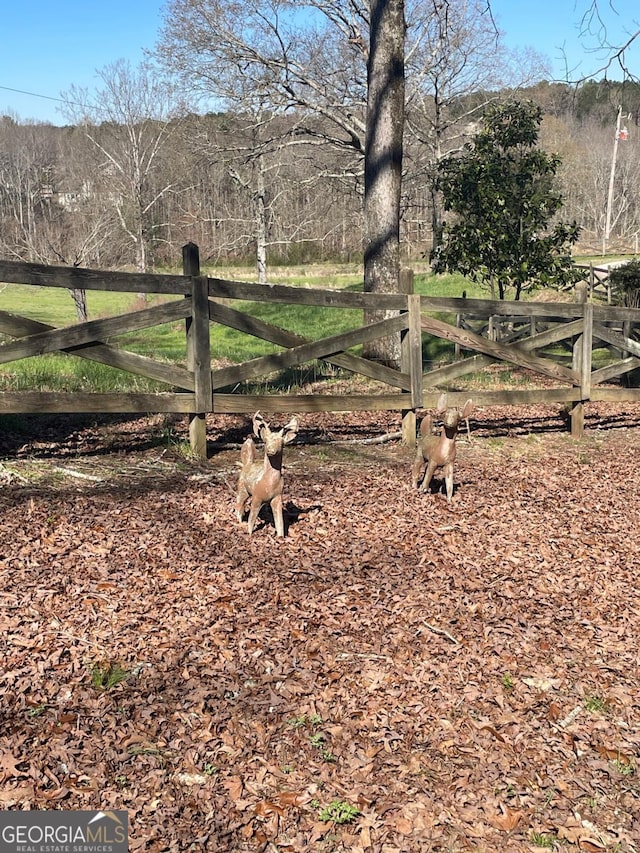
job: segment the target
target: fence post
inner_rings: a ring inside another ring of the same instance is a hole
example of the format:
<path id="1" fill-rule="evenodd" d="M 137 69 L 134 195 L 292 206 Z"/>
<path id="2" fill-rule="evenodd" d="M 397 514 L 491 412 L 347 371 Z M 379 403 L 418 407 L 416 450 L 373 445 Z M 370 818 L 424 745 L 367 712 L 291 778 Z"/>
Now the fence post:
<path id="1" fill-rule="evenodd" d="M 497 341 L 496 322 L 495 315 L 490 315 L 488 319 L 488 339 L 491 341 Z"/>
<path id="2" fill-rule="evenodd" d="M 572 369 L 580 375 L 581 399 L 574 404 L 570 411 L 571 435 L 575 438 L 582 438 L 584 434 L 584 401 L 590 398 L 591 388 L 591 368 L 593 324 L 593 306 L 588 301 L 589 285 L 585 282 L 580 282 L 576 285 L 575 296 L 575 301 L 583 304 L 583 333 L 574 340 Z"/>
<path id="3" fill-rule="evenodd" d="M 210 351 L 208 288 L 207 278 L 200 275 L 199 249 L 197 245 L 188 242 L 183 248 L 183 274 L 192 277 L 192 315 L 186 319 L 186 352 L 188 369 L 194 373 L 196 412 L 189 414 L 189 436 L 191 449 L 194 456 L 203 460 L 207 459 L 206 438 L 206 414 L 212 409 L 212 397 Z"/>
<path id="4" fill-rule="evenodd" d="M 632 330 L 632 323 L 628 320 L 624 320 L 622 326 L 622 333 L 624 338 L 630 339 Z M 623 360 L 630 356 L 628 350 L 620 350 L 620 358 Z"/>
<path id="5" fill-rule="evenodd" d="M 414 293 L 414 274 L 412 270 L 402 269 L 400 275 L 400 292 L 407 294 L 408 329 L 401 334 L 401 371 L 410 375 L 411 409 L 402 411 L 402 442 L 405 446 L 414 447 L 416 440 L 416 409 L 422 407 L 423 403 L 422 372 L 422 335 L 420 321 L 420 295 Z"/>
<path id="6" fill-rule="evenodd" d="M 454 346 L 454 360 L 458 362 L 461 358 L 461 347 L 457 341 Z M 460 329 L 464 328 L 464 314 L 458 313 L 456 316 L 456 327 Z M 466 299 L 467 295 L 467 291 L 463 290 L 462 294 L 462 298 Z"/>

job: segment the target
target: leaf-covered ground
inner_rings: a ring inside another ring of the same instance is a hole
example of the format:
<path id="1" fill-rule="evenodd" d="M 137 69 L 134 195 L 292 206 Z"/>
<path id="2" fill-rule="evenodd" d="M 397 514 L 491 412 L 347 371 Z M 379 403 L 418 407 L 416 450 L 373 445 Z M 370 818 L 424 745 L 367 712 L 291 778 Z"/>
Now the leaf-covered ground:
<path id="1" fill-rule="evenodd" d="M 411 452 L 395 441 L 372 445 L 364 440 L 399 429 L 398 415 L 303 415 L 299 439 L 285 454 L 288 538 L 278 540 L 268 511 L 250 539 L 232 515 L 238 443 L 249 433 L 249 418 L 211 418 L 209 464 L 191 464 L 181 451 L 185 425 L 155 418 L 97 424 L 82 420 L 6 422 L 0 444 L 0 808 L 128 809 L 132 851 L 422 851 L 640 851 L 640 406 L 616 408 L 590 407 L 585 440 L 572 441 L 554 410 L 477 411 L 472 418 L 472 440 L 460 442 L 452 506 L 439 494 L 419 494 L 410 488 Z"/>

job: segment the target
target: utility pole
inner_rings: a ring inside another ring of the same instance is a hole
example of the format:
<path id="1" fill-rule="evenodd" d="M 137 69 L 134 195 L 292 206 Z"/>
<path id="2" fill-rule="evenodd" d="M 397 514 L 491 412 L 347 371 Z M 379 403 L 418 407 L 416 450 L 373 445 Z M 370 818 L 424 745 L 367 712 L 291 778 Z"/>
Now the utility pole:
<path id="1" fill-rule="evenodd" d="M 603 255 L 605 255 L 610 236 L 613 195 L 618 145 L 619 139 L 627 139 L 627 133 L 626 127 L 621 130 L 622 110 L 622 106 L 619 105 L 617 117 L 616 129 L 613 150 L 612 162 L 609 183 L 606 213 L 606 221 L 603 242 Z"/>

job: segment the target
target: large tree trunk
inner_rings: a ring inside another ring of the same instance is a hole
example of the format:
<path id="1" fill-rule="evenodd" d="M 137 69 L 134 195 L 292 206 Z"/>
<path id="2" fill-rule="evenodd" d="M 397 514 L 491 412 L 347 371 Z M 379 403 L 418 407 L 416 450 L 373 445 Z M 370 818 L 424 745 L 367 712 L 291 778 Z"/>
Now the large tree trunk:
<path id="1" fill-rule="evenodd" d="M 364 285 L 365 291 L 375 293 L 398 292 L 400 265 L 399 229 L 404 115 L 404 39 L 405 33 L 404 0 L 371 0 L 370 45 L 367 70 L 368 76 L 367 125 L 365 152 L 365 198 Z M 400 337 L 398 335 L 377 340 L 367 345 L 365 354 L 369 357 L 397 367 L 400 357 Z M 373 322 L 390 316 L 389 312 L 368 311 L 365 317 L 366 322 Z"/>

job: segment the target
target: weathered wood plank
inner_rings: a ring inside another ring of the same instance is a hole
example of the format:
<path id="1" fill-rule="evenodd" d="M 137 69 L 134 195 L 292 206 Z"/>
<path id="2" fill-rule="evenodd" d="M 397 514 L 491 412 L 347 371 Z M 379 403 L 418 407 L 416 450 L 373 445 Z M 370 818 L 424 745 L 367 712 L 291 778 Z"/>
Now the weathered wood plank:
<path id="1" fill-rule="evenodd" d="M 288 413 L 309 412 L 374 411 L 401 411 L 411 407 L 410 394 L 365 395 L 255 395 L 222 394 L 213 393 L 213 413 L 223 414 L 240 413 L 253 413 L 259 410 L 265 412 L 284 412 Z"/>
<path id="2" fill-rule="evenodd" d="M 0 346 L 0 364 L 45 353 L 68 349 L 100 341 L 108 337 L 186 318 L 191 312 L 191 300 L 184 299 L 170 302 L 147 309 L 113 317 L 77 324 L 63 328 L 54 328 L 49 331 L 37 333 L 19 341 Z"/>
<path id="3" fill-rule="evenodd" d="M 96 362 L 136 375 L 157 381 L 173 387 L 189 391 L 194 391 L 194 377 L 193 373 L 176 364 L 157 361 L 151 358 L 109 345 L 99 344 L 91 344 L 76 348 L 69 348 L 62 351 L 67 354 L 84 358 Z"/>
<path id="4" fill-rule="evenodd" d="M 254 337 L 271 342 L 279 346 L 286 347 L 308 342 L 306 338 L 255 317 L 245 312 L 228 306 L 223 303 L 209 299 L 209 314 L 210 320 Z"/>
<path id="5" fill-rule="evenodd" d="M 137 293 L 152 293 L 170 295 L 189 295 L 191 291 L 191 284 L 189 279 L 183 276 L 118 272 L 71 267 L 50 266 L 44 265 L 0 260 L 0 281 L 4 282 L 40 286 Z"/>
<path id="6" fill-rule="evenodd" d="M 601 323 L 605 322 L 621 324 L 629 321 L 632 325 L 638 325 L 640 322 L 640 309 L 606 305 L 593 305 L 594 314 L 594 321 Z"/>
<path id="7" fill-rule="evenodd" d="M 422 359 L 422 337 L 420 296 L 415 294 L 408 295 L 408 326 L 406 354 L 403 355 L 407 363 L 403 367 L 409 373 L 411 380 L 411 385 L 410 389 L 413 409 L 420 406 L 423 394 Z"/>
<path id="8" fill-rule="evenodd" d="M 339 290 L 298 287 L 274 284 L 260 284 L 248 282 L 231 281 L 215 278 L 209 278 L 209 296 L 213 298 L 238 299 L 245 301 L 279 303 L 327 307 L 360 309 L 369 308 L 379 308 L 383 310 L 406 310 L 406 294 L 378 294 Z"/>
<path id="9" fill-rule="evenodd" d="M 357 345 L 406 328 L 407 324 L 406 315 L 399 315 L 353 330 L 316 341 L 295 346 L 283 352 L 256 358 L 238 365 L 233 365 L 213 371 L 212 381 L 215 388 L 224 387 L 276 371 L 280 371 L 309 361 L 333 354 Z"/>
<path id="10" fill-rule="evenodd" d="M 58 328 L 51 325 L 27 318 L 5 311 L 0 311 L 0 333 L 13 337 L 18 338 Z"/>
<path id="11" fill-rule="evenodd" d="M 208 292 L 208 281 L 201 278 L 199 250 L 196 244 L 190 242 L 182 247 L 183 274 L 195 277 L 192 281 L 192 287 L 198 289 L 197 297 L 192 291 L 193 311 L 196 312 L 196 300 L 199 307 L 198 314 L 202 316 L 198 327 L 206 326 L 207 346 L 210 350 Z M 193 329 L 193 316 L 185 318 L 187 367 L 193 372 L 196 391 L 196 402 L 202 402 L 202 386 L 208 387 L 207 412 L 211 407 L 211 377 L 210 352 L 199 359 L 198 364 L 195 353 L 198 346 L 194 339 L 200 333 Z M 189 412 L 189 438 L 191 450 L 195 458 L 206 461 L 207 451 L 206 412 Z"/>
<path id="12" fill-rule="evenodd" d="M 266 341 L 288 348 L 310 343 L 310 339 L 261 320 L 243 312 L 232 308 L 214 300 L 210 300 L 210 316 L 211 320 Z M 343 353 L 338 355 L 326 356 L 321 360 L 336 366 L 403 390 L 409 390 L 409 375 L 372 361 L 349 353 Z M 216 388 L 226 387 L 222 385 L 215 385 Z"/>
<path id="13" fill-rule="evenodd" d="M 580 361 L 580 383 L 582 399 L 586 400 L 590 398 L 591 388 L 592 348 L 593 336 L 593 303 L 585 303 L 585 311 L 582 338 L 582 344 L 583 352 Z"/>
<path id="14" fill-rule="evenodd" d="M 61 350 L 61 352 L 99 363 L 183 389 L 194 391 L 194 374 L 176 364 L 159 362 L 147 357 L 109 345 L 100 343 L 89 343 L 91 344 Z M 22 337 L 57 328 L 46 324 L 0 311 L 0 332 L 16 337 Z"/>
<path id="15" fill-rule="evenodd" d="M 540 349 L 572 338 L 581 334 L 584 326 L 584 320 L 581 319 L 555 326 L 528 337 L 519 339 L 517 345 L 522 349 L 529 351 Z M 507 343 L 503 339 L 502 343 Z"/>
<path id="16" fill-rule="evenodd" d="M 602 340 L 623 351 L 627 351 L 636 356 L 640 357 L 640 343 L 620 333 L 606 327 L 599 323 L 594 322 L 593 327 L 593 336 Z"/>
<path id="17" fill-rule="evenodd" d="M 510 321 L 522 321 L 526 318 L 538 318 L 545 321 L 565 322 L 583 317 L 585 303 L 568 302 L 558 303 L 524 302 L 514 302 L 495 300 L 448 298 L 421 296 L 422 313 L 448 311 L 460 314 L 464 323 L 471 319 L 482 321 L 492 315 L 502 317 Z M 593 304 L 594 318 L 597 322 L 612 322 L 621 323 L 627 321 L 640 325 L 640 309 L 617 306 L 606 306 Z"/>
<path id="18" fill-rule="evenodd" d="M 482 407 L 527 405 L 550 405 L 567 403 L 580 399 L 580 388 L 565 387 L 554 389 L 520 389 L 498 390 L 482 390 L 447 392 L 447 400 L 450 405 L 462 407 L 468 398 L 472 398 L 476 407 Z M 425 408 L 434 407 L 439 392 L 431 394 L 429 398 L 425 394 Z"/>
<path id="19" fill-rule="evenodd" d="M 438 387 L 446 384 L 462 376 L 476 372 L 501 360 L 495 357 L 475 355 L 461 360 L 423 373 L 423 381 L 425 385 Z M 583 320 L 577 320 L 562 326 L 554 327 L 524 339 L 514 336 L 518 346 L 526 351 L 533 350 L 562 341 L 565 337 L 569 338 L 581 333 L 583 326 Z M 505 346 L 512 338 L 507 338 L 501 342 Z"/>
<path id="20" fill-rule="evenodd" d="M 599 387 L 592 389 L 591 402 L 640 402 L 640 388 L 618 388 L 597 386 Z"/>
<path id="21" fill-rule="evenodd" d="M 591 378 L 592 382 L 592 386 L 603 383 L 620 376 L 636 368 L 640 367 L 640 359 L 632 356 L 616 362 L 599 369 L 592 372 Z"/>
<path id="22" fill-rule="evenodd" d="M 213 393 L 214 413 L 225 414 L 240 413 L 252 413 L 256 411 L 293 413 L 302 412 L 371 411 L 401 411 L 411 407 L 411 398 L 409 394 L 373 395 L 246 395 Z M 447 396 L 449 404 L 462 407 L 468 398 L 472 398 L 476 406 L 507 406 L 569 403 L 580 399 L 580 391 L 576 388 L 557 389 L 526 389 L 499 391 L 472 391 L 448 392 Z M 434 408 L 441 393 L 437 391 L 424 393 L 422 407 Z"/>
<path id="23" fill-rule="evenodd" d="M 579 378 L 573 371 L 556 364 L 550 360 L 526 353 L 522 347 L 510 346 L 487 340 L 479 336 L 436 319 L 428 317 L 422 314 L 422 329 L 426 332 L 459 344 L 463 349 L 476 351 L 504 361 L 510 362 L 524 368 L 560 381 L 575 384 L 579 383 Z"/>
<path id="24" fill-rule="evenodd" d="M 0 392 L 0 413 L 45 413 L 77 411 L 90 413 L 127 412 L 133 413 L 158 412 L 173 412 L 187 414 L 194 410 L 195 400 L 193 394 L 75 394 L 35 392 Z M 219 413 L 252 413 L 258 410 L 273 412 L 356 411 L 403 411 L 411 406 L 410 394 L 333 396 L 325 395 L 257 395 L 213 394 L 213 411 Z M 499 391 L 448 392 L 448 398 L 451 405 L 463 406 L 467 398 L 472 397 L 476 406 L 548 405 L 567 403 L 580 400 L 580 392 L 578 388 Z M 591 399 L 595 401 L 612 402 L 640 401 L 640 389 L 615 389 L 594 387 Z M 434 407 L 440 392 L 430 392 L 423 395 L 423 408 Z"/>
<path id="25" fill-rule="evenodd" d="M 78 412 L 87 413 L 134 413 L 163 412 L 188 413 L 194 409 L 194 394 L 152 393 L 117 393 L 37 392 L 22 391 L 18 392 L 2 391 L 0 395 L 0 414 L 24 413 L 29 414 Z"/>
<path id="26" fill-rule="evenodd" d="M 583 315 L 583 306 L 578 303 L 569 302 L 564 303 L 515 302 L 496 300 L 489 300 L 458 298 L 450 298 L 421 296 L 421 309 L 423 313 L 448 311 L 461 315 L 464 319 L 473 318 L 484 320 L 493 315 L 505 318 L 517 318 L 521 320 L 525 318 L 536 317 L 547 320 L 555 320 L 559 322 L 574 319 L 580 319 Z"/>
<path id="27" fill-rule="evenodd" d="M 497 359 L 486 356 L 480 356 L 478 355 L 465 358 L 456 362 L 433 369 L 423 374 L 423 386 L 428 387 L 439 387 L 445 385 L 458 378 L 478 371 L 485 367 L 495 363 Z"/>

